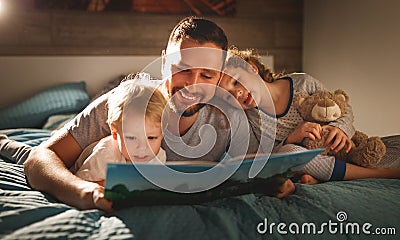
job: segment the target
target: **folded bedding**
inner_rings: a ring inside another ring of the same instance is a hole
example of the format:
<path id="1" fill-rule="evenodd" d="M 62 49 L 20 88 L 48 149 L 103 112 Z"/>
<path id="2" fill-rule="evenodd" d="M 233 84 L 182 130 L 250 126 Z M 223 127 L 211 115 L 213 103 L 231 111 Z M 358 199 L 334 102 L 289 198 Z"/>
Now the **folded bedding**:
<path id="1" fill-rule="evenodd" d="M 375 239 L 377 229 L 385 229 L 386 233 L 394 229 L 399 235 L 400 227 L 400 180 L 375 179 L 324 183 L 315 185 L 297 185 L 295 193 L 282 200 L 258 194 L 249 194 L 221 199 L 194 205 L 146 206 L 126 208 L 109 214 L 96 210 L 81 211 L 57 201 L 47 194 L 31 189 L 25 178 L 23 166 L 8 162 L 3 159 L 0 163 L 0 239 L 36 239 L 40 238 L 57 239 L 180 239 L 275 239 L 292 238 L 309 239 L 316 235 L 321 236 L 325 239 L 361 239 L 369 235 Z M 9 137 L 35 145 L 49 136 L 50 130 L 41 130 L 17 129 L 6 132 Z M 384 239 L 396 238 L 395 234 L 380 236 Z M 362 231 L 362 227 L 369 225 L 369 232 Z M 348 232 L 357 226 L 360 232 Z M 281 229 L 277 229 L 280 223 Z"/>

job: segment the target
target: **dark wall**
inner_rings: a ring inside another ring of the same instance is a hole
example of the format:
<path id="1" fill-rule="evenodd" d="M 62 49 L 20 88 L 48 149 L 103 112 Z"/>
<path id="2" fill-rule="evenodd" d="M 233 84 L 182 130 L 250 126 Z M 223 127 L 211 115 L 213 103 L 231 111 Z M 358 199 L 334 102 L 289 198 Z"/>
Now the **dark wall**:
<path id="1" fill-rule="evenodd" d="M 0 55 L 138 55 L 158 55 L 165 46 L 170 31 L 183 15 L 133 14 L 125 13 L 90 13 L 78 11 L 47 11 L 11 10 L 0 15 Z M 303 0 L 237 0 L 237 14 L 233 17 L 209 17 L 223 27 L 228 36 L 230 43 L 241 48 L 255 48 L 263 55 L 274 55 L 275 70 L 298 71 L 302 70 L 302 36 Z"/>

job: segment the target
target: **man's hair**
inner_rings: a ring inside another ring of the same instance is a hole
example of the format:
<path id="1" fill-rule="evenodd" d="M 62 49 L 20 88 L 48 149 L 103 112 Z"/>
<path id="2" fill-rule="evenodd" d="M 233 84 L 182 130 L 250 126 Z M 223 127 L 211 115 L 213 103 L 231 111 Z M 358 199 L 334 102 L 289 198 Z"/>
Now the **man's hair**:
<path id="1" fill-rule="evenodd" d="M 122 116 L 125 107 L 135 107 L 139 112 L 145 112 L 145 118 L 155 123 L 161 123 L 163 111 L 167 103 L 166 99 L 159 90 L 149 85 L 150 77 L 147 73 L 137 73 L 134 79 L 123 81 L 120 85 L 113 89 L 107 101 L 108 109 L 108 114 L 107 123 L 117 128 L 121 129 L 122 125 Z M 142 107 L 143 109 L 137 109 Z"/>
<path id="2" fill-rule="evenodd" d="M 172 31 L 169 38 L 168 44 L 174 43 L 178 43 L 178 42 L 188 38 L 196 41 L 200 43 L 211 42 L 219 46 L 223 50 L 227 51 L 228 47 L 228 41 L 224 31 L 215 23 L 209 20 L 194 16 L 190 16 L 183 19 L 178 23 Z"/>

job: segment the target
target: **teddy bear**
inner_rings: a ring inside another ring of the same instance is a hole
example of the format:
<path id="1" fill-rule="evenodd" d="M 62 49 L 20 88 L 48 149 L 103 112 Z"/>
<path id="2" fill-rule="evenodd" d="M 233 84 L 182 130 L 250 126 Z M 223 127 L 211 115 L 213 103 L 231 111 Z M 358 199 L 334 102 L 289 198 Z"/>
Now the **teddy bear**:
<path id="1" fill-rule="evenodd" d="M 339 89 L 334 92 L 326 91 L 321 91 L 310 95 L 307 93 L 302 92 L 296 94 L 293 100 L 294 106 L 302 117 L 304 121 L 312 122 L 316 122 L 322 125 L 326 125 L 339 118 L 345 113 L 347 104 L 349 100 L 348 95 L 343 90 Z M 323 153 L 334 156 L 339 159 L 365 167 L 372 167 L 377 165 L 381 160 L 386 151 L 386 147 L 380 137 L 369 137 L 365 134 L 359 131 L 356 131 L 354 136 L 351 138 L 353 146 L 347 154 L 344 149 L 336 153 L 327 147 Z M 323 139 L 314 141 L 309 138 L 304 138 L 302 145 L 308 149 L 324 148 L 324 143 L 330 131 L 326 130 L 323 130 L 321 137 Z"/>

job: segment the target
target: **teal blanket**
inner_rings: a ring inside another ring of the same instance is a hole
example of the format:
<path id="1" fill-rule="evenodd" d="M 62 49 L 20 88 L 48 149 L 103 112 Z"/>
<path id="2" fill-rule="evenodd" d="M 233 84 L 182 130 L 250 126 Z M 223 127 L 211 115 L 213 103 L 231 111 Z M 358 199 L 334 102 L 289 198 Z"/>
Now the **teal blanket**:
<path id="1" fill-rule="evenodd" d="M 7 239 L 114 239 L 263 239 L 308 239 L 321 236 L 325 239 L 377 239 L 397 239 L 400 231 L 400 180 L 391 180 L 377 179 L 323 183 L 315 185 L 296 185 L 296 190 L 294 194 L 282 200 L 257 194 L 249 194 L 221 199 L 206 203 L 195 205 L 131 207 L 108 214 L 98 210 L 81 211 L 56 201 L 44 193 L 32 190 L 26 181 L 22 166 L 0 160 L 0 239 Z M 42 130 L 25 130 L 8 135 L 34 145 L 38 143 L 35 139 L 45 139 L 50 133 Z"/>

